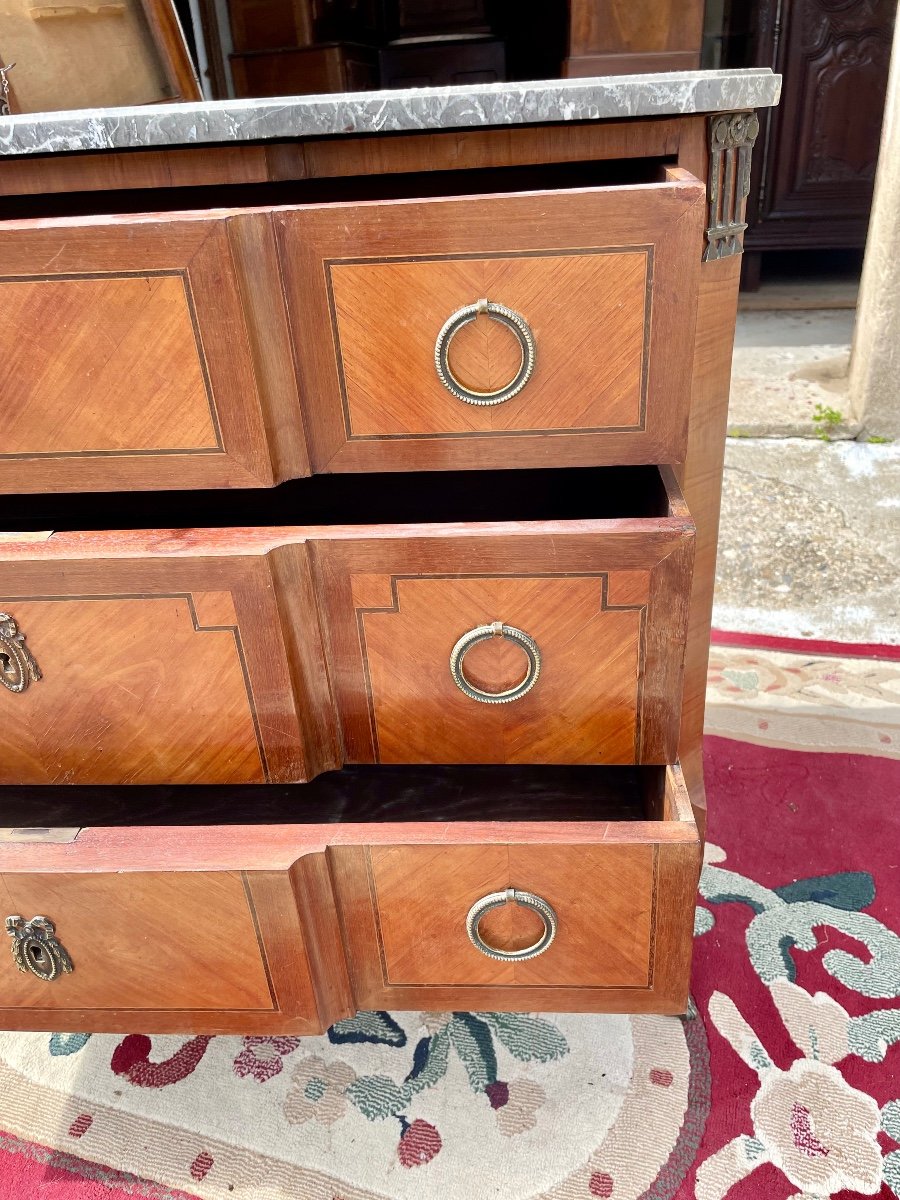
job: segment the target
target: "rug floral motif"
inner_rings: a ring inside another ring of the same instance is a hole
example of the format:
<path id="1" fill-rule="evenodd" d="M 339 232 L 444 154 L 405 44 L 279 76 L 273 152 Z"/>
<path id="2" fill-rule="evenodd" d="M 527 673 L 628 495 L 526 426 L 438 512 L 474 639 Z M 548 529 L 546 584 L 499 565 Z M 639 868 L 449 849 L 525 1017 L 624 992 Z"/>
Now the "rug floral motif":
<path id="1" fill-rule="evenodd" d="M 523 1197 L 614 1196 L 636 1199 L 656 1185 L 658 1200 L 670 1200 L 694 1156 L 708 1107 L 709 1080 L 702 1023 L 659 1017 L 372 1012 L 338 1023 L 323 1037 L 164 1037 L 19 1034 L 0 1036 L 0 1121 L 15 1137 L 83 1156 L 68 1165 L 74 1172 L 119 1185 L 126 1178 L 145 1195 L 273 1198 L 301 1196 L 322 1200 L 372 1200 L 376 1197 Z M 654 1132 L 637 1147 L 633 1130 L 646 1124 Z"/>

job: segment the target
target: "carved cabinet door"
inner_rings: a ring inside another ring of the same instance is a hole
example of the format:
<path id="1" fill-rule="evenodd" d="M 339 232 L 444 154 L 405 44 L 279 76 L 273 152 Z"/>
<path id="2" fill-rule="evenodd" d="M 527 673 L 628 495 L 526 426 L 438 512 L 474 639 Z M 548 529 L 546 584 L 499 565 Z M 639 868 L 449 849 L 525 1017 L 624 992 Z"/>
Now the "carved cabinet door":
<path id="1" fill-rule="evenodd" d="M 783 5 L 767 0 L 758 7 L 755 62 L 772 64 L 784 79 L 780 106 L 762 113 L 764 153 L 755 154 L 753 188 L 748 209 L 747 249 L 864 246 L 876 168 L 897 0 L 791 0 Z"/>

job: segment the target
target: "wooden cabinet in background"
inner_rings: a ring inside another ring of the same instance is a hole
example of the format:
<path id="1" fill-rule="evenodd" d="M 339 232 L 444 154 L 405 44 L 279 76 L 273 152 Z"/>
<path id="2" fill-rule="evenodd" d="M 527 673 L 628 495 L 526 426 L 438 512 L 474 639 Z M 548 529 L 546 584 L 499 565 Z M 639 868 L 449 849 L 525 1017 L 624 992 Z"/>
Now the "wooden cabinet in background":
<path id="1" fill-rule="evenodd" d="M 342 43 L 333 43 L 306 47 L 256 51 L 231 55 L 230 59 L 236 96 L 247 97 L 279 96 L 371 90 L 377 87 L 378 77 L 377 51 L 367 46 Z"/>
<path id="2" fill-rule="evenodd" d="M 745 241 L 744 272 L 748 285 L 758 284 L 761 251 L 864 247 L 873 191 L 897 0 L 764 0 L 751 6 L 735 5 L 733 24 L 747 23 L 750 38 L 746 44 L 736 43 L 731 53 L 749 64 L 770 65 L 784 76 L 781 106 L 760 112 L 761 129 L 753 159 Z"/>
<path id="3" fill-rule="evenodd" d="M 562 76 L 593 76 L 679 70 L 699 69 L 704 15 L 704 0 L 568 0 L 569 24 L 567 55 L 562 66 Z"/>

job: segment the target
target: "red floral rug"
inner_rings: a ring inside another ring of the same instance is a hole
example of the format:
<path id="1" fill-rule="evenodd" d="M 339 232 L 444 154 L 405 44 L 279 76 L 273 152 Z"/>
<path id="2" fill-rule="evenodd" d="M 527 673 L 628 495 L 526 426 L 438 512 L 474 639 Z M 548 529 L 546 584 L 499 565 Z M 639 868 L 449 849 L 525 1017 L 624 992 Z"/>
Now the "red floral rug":
<path id="1" fill-rule="evenodd" d="M 735 639 L 716 646 L 711 671 L 711 734 L 707 744 L 709 842 L 697 913 L 692 1017 L 685 1018 L 459 1013 L 371 1013 L 340 1024 L 322 1038 L 154 1038 L 0 1033 L 0 1143 L 0 1200 L 109 1200 L 137 1196 L 215 1200 L 583 1200 L 818 1200 L 900 1196 L 900 769 L 895 735 L 900 664 L 892 651 Z"/>

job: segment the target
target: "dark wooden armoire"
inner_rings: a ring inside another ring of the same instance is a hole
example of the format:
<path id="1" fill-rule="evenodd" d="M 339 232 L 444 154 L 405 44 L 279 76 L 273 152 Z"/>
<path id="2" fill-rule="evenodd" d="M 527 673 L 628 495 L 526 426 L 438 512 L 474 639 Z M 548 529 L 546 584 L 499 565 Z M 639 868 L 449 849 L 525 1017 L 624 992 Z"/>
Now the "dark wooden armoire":
<path id="1" fill-rule="evenodd" d="M 757 284 L 762 251 L 863 247 L 865 240 L 873 189 L 897 0 L 740 0 L 731 8 L 726 43 L 730 65 L 767 65 L 784 75 L 781 106 L 761 113 L 761 129 L 754 155 L 744 261 L 745 287 Z"/>

